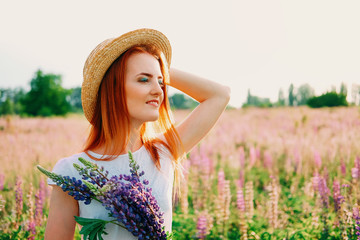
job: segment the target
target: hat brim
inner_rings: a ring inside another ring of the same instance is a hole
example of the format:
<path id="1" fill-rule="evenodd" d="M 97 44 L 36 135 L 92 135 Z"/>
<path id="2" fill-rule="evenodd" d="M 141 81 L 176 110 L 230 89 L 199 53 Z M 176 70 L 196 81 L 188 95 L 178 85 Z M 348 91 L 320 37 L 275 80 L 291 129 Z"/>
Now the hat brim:
<path id="1" fill-rule="evenodd" d="M 159 49 L 165 56 L 169 68 L 171 61 L 171 46 L 169 41 L 164 34 L 156 30 L 150 29 L 139 29 L 124 34 L 119 37 L 105 40 L 96 47 L 89 55 L 85 63 L 83 71 L 83 77 L 84 77 L 82 86 L 81 95 L 83 109 L 85 116 L 90 123 L 93 117 L 94 112 L 99 88 L 101 82 L 106 72 L 113 62 L 123 53 L 134 45 L 149 44 L 153 45 Z"/>

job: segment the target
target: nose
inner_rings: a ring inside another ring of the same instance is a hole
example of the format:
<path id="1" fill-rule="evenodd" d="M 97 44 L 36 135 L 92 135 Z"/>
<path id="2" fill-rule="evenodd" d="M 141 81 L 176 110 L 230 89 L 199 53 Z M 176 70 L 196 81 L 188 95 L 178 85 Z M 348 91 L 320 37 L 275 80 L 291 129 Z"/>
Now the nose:
<path id="1" fill-rule="evenodd" d="M 160 84 L 159 85 L 158 81 L 154 81 L 152 85 L 151 92 L 152 95 L 162 95 L 163 93 L 163 91 Z"/>

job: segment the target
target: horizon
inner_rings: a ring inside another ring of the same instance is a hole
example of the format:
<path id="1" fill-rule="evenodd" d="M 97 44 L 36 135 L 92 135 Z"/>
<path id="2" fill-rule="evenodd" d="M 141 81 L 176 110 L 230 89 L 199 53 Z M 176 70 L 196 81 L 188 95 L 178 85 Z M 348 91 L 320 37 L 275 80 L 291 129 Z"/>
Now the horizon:
<path id="1" fill-rule="evenodd" d="M 201 0 L 194 2 L 187 0 L 170 4 L 164 0 L 154 1 L 150 3 L 146 1 L 121 3 L 114 1 L 104 1 L 101 5 L 92 1 L 84 1 L 52 3 L 42 0 L 36 0 L 31 2 L 21 1 L 22 7 L 18 8 L 19 2 L 7 2 L 0 17 L 3 35 L 0 41 L 0 88 L 28 87 L 35 72 L 40 69 L 45 73 L 62 74 L 62 87 L 67 88 L 81 86 L 83 63 L 93 48 L 100 42 L 108 38 L 118 36 L 130 30 L 143 27 L 154 28 L 164 33 L 170 40 L 173 52 L 172 66 L 230 86 L 232 91 L 230 106 L 239 107 L 246 101 L 248 88 L 252 95 L 277 101 L 279 89 L 283 90 L 286 97 L 291 83 L 297 88 L 307 83 L 314 89 L 317 96 L 329 91 L 334 87 L 339 91 L 341 83 L 346 83 L 349 98 L 353 84 L 360 85 L 360 29 L 357 25 L 360 21 L 360 2 L 355 1 L 339 2 L 322 0 L 317 2 L 306 0 L 301 2 L 277 1 L 268 2 L 263 0 L 249 2 L 230 0 L 221 3 Z M 170 94 L 177 92 L 171 89 Z"/>

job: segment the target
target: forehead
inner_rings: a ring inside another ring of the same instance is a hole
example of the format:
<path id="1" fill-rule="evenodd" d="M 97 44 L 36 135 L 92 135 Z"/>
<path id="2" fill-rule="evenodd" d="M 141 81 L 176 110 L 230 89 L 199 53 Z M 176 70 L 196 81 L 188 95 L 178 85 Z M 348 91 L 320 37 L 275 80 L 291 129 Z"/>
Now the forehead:
<path id="1" fill-rule="evenodd" d="M 160 64 L 158 60 L 152 55 L 148 53 L 134 53 L 129 57 L 127 62 L 126 65 L 126 72 L 131 74 L 136 74 L 142 72 L 151 73 L 149 74 L 156 75 L 162 75 L 161 73 Z"/>

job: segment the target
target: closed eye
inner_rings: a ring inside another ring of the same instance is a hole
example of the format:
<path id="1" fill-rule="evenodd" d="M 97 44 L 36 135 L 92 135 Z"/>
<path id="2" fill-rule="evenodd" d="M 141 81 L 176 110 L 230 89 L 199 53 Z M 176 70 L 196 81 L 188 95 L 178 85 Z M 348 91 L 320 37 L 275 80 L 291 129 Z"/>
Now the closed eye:
<path id="1" fill-rule="evenodd" d="M 159 79 L 158 81 L 160 86 L 163 87 L 164 86 L 164 82 L 163 79 Z"/>
<path id="2" fill-rule="evenodd" d="M 148 78 L 146 77 L 144 77 L 138 80 L 141 82 L 148 82 Z"/>

